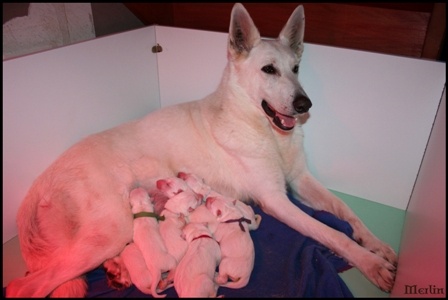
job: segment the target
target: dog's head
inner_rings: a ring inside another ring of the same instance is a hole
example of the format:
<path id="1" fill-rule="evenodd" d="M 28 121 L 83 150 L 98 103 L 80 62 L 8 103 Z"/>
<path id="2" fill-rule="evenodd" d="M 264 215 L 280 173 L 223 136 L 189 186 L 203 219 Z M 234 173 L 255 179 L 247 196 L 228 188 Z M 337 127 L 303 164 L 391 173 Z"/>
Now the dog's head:
<path id="1" fill-rule="evenodd" d="M 228 43 L 228 56 L 231 80 L 238 86 L 237 92 L 241 98 L 249 98 L 256 106 L 260 113 L 264 114 L 275 128 L 284 131 L 291 131 L 296 124 L 299 115 L 307 113 L 312 104 L 299 82 L 298 78 L 299 66 L 304 48 L 303 40 L 305 20 L 303 6 L 297 6 L 276 40 L 262 40 L 259 32 L 247 11 L 241 4 L 237 2 L 232 9 Z"/>

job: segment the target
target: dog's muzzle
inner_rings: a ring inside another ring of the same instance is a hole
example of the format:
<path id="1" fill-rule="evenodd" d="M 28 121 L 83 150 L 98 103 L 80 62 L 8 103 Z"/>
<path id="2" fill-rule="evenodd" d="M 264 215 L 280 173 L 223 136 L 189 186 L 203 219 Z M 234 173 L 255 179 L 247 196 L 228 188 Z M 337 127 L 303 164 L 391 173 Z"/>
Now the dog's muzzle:
<path id="1" fill-rule="evenodd" d="M 296 125 L 297 117 L 293 115 L 287 115 L 277 112 L 267 101 L 263 99 L 261 105 L 263 109 L 267 116 L 271 119 L 275 126 L 284 131 L 289 131 L 293 129 Z M 312 105 L 311 100 L 306 96 L 302 94 L 296 96 L 293 102 L 293 106 L 295 111 L 299 114 L 303 114 L 308 112 Z"/>

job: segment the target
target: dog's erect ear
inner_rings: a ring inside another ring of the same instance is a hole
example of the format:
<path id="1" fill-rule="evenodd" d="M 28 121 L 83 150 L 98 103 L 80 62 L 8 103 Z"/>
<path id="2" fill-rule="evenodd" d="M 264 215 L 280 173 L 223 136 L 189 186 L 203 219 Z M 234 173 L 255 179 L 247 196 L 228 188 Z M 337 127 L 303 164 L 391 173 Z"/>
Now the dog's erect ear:
<path id="1" fill-rule="evenodd" d="M 236 3 L 233 8 L 231 14 L 231 18 L 229 30 L 228 46 L 229 52 L 229 56 L 235 58 L 239 57 L 241 55 L 247 55 L 253 47 L 259 43 L 261 39 L 259 32 L 254 23 L 252 19 L 247 11 L 241 3 Z"/>
<path id="2" fill-rule="evenodd" d="M 303 41 L 304 37 L 305 19 L 304 9 L 302 5 L 299 5 L 294 11 L 283 28 L 278 38 L 282 43 L 288 46 L 300 57 L 301 57 L 304 48 Z"/>

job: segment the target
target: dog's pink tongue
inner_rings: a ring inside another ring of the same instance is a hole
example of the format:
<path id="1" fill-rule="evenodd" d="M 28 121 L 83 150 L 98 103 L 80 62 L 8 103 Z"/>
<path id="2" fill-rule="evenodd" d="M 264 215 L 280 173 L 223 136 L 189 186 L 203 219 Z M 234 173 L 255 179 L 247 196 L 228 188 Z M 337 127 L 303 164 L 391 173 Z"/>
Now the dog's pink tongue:
<path id="1" fill-rule="evenodd" d="M 297 119 L 294 117 L 283 115 L 276 112 L 276 114 L 274 118 L 278 120 L 278 121 L 283 127 L 290 128 L 294 127 L 296 123 Z"/>

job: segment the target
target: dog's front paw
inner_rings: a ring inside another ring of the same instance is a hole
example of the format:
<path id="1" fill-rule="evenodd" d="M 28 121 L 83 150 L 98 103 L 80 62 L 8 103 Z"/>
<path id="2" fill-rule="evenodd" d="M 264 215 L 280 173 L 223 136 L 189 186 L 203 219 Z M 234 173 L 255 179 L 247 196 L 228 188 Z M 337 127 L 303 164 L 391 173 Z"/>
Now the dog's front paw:
<path id="1" fill-rule="evenodd" d="M 388 293 L 391 291 L 395 281 L 396 269 L 396 265 L 393 264 L 372 252 L 366 252 L 365 258 L 363 259 L 361 264 L 358 268 L 366 277 L 370 281 L 383 291 Z"/>
<path id="2" fill-rule="evenodd" d="M 397 262 L 398 260 L 397 255 L 392 247 L 375 237 L 374 237 L 370 239 L 360 240 L 360 244 L 371 252 L 381 257 L 387 261 L 391 264 L 396 267 L 397 266 Z"/>

